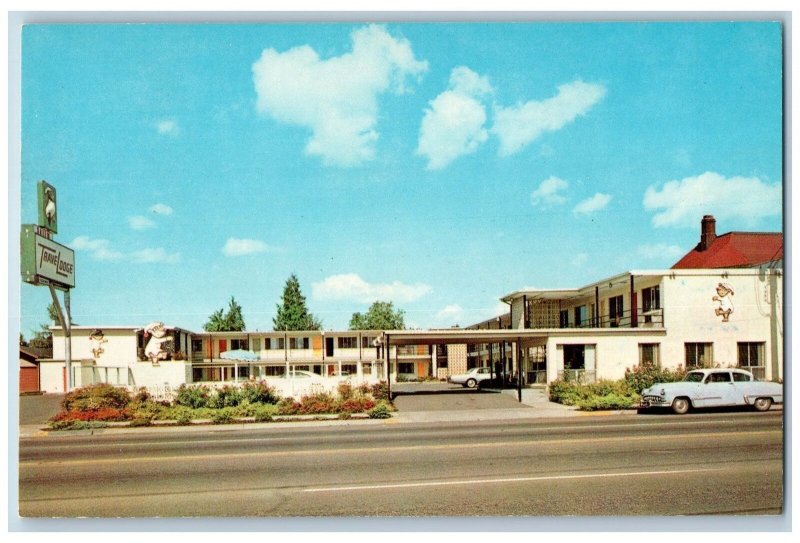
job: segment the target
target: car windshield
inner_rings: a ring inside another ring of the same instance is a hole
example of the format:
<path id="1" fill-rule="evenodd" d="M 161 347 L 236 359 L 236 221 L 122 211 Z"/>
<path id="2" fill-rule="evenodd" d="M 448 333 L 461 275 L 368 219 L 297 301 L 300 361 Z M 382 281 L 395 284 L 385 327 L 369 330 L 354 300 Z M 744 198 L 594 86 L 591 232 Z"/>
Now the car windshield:
<path id="1" fill-rule="evenodd" d="M 684 379 L 684 381 L 695 382 L 700 382 L 702 381 L 704 376 L 703 373 L 699 372 L 689 372 Z"/>

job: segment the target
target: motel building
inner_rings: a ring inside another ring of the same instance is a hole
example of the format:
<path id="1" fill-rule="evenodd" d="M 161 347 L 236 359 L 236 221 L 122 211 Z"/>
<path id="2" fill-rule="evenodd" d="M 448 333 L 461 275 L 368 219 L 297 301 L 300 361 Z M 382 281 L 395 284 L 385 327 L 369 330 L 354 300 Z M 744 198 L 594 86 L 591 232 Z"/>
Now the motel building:
<path id="1" fill-rule="evenodd" d="M 513 291 L 500 299 L 510 307 L 507 313 L 469 327 L 432 330 L 245 332 L 195 332 L 154 322 L 146 326 L 81 326 L 72 328 L 72 368 L 75 387 L 104 382 L 136 389 L 143 386 L 156 393 L 190 383 L 224 384 L 263 379 L 283 394 L 297 396 L 318 387 L 332 388 L 345 379 L 355 384 L 445 378 L 474 367 L 490 367 L 494 377 L 512 387 L 543 385 L 567 377 L 587 382 L 623 378 L 626 369 L 647 363 L 669 368 L 738 367 L 752 371 L 759 380 L 783 380 L 783 234 L 731 232 L 717 237 L 714 218 L 706 215 L 701 224 L 700 243 L 669 270 L 632 270 L 575 288 Z M 66 386 L 64 330 L 54 326 L 53 358 L 40 361 L 41 390 L 62 393 Z M 235 358 L 241 352 L 250 353 L 246 360 Z"/>

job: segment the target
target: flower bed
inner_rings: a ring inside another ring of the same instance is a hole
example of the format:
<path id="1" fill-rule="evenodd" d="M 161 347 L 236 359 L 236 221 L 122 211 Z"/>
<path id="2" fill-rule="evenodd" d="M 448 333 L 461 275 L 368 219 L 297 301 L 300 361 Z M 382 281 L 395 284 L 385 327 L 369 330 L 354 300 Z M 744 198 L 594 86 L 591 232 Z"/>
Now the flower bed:
<path id="1" fill-rule="evenodd" d="M 52 429 L 76 429 L 97 428 L 110 423 L 124 422 L 129 426 L 146 426 L 156 423 L 190 424 L 194 421 L 209 421 L 215 424 L 242 422 L 265 422 L 296 418 L 302 420 L 323 415 L 346 419 L 358 414 L 371 418 L 385 418 L 394 409 L 386 400 L 379 398 L 386 389 L 386 383 L 353 387 L 348 383 L 340 383 L 336 394 L 325 392 L 306 395 L 299 399 L 281 398 L 264 381 L 245 383 L 237 387 L 227 385 L 215 390 L 205 385 L 182 385 L 178 390 L 172 403 L 154 401 L 144 388 L 132 396 L 126 390 L 108 385 L 95 385 L 76 390 L 66 396 L 62 403 L 62 411 L 52 418 L 49 424 Z"/>

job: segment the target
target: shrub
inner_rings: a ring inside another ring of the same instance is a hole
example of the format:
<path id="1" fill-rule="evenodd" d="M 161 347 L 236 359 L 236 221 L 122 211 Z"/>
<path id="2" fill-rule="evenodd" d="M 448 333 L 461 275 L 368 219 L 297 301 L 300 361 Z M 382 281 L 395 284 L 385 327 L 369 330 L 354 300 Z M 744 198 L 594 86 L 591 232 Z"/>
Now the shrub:
<path id="1" fill-rule="evenodd" d="M 376 406 L 376 401 L 369 397 L 359 395 L 344 400 L 340 400 L 337 405 L 335 411 L 339 413 L 347 414 L 367 412 Z"/>
<path id="2" fill-rule="evenodd" d="M 240 388 L 228 385 L 225 385 L 216 391 L 215 401 L 209 403 L 208 407 L 224 408 L 227 407 L 234 407 L 240 404 L 243 400 L 243 396 Z"/>
<path id="3" fill-rule="evenodd" d="M 89 429 L 104 428 L 108 426 L 106 422 L 92 421 L 66 420 L 63 421 L 51 422 L 49 426 L 54 430 L 82 430 Z"/>
<path id="4" fill-rule="evenodd" d="M 336 412 L 337 403 L 336 400 L 332 394 L 323 391 L 303 396 L 300 401 L 300 413 L 305 414 L 317 414 L 332 413 Z"/>
<path id="5" fill-rule="evenodd" d="M 292 398 L 288 397 L 282 399 L 277 405 L 277 414 L 284 415 L 294 415 L 300 413 L 302 406 L 300 402 L 298 402 Z"/>
<path id="6" fill-rule="evenodd" d="M 79 388 L 65 395 L 62 401 L 62 408 L 66 411 L 73 411 L 96 410 L 102 408 L 125 408 L 131 400 L 129 393 L 124 389 L 115 387 L 108 384 L 98 384 Z"/>
<path id="7" fill-rule="evenodd" d="M 611 393 L 607 395 L 602 395 L 592 396 L 586 399 L 583 399 L 577 402 L 579 409 L 588 411 L 599 410 L 629 409 L 639 402 L 639 396 L 635 394 L 627 396 L 615 393 Z"/>
<path id="8" fill-rule="evenodd" d="M 348 400 L 353 396 L 354 392 L 354 388 L 350 382 L 346 381 L 343 381 L 338 384 L 337 389 L 338 397 L 342 400 Z"/>
<path id="9" fill-rule="evenodd" d="M 178 405 L 195 408 L 207 407 L 211 396 L 209 387 L 205 385 L 191 386 L 182 383 L 178 389 L 175 396 L 175 401 Z"/>
<path id="10" fill-rule="evenodd" d="M 252 404 L 276 404 L 280 401 L 280 397 L 277 393 L 274 388 L 270 387 L 264 380 L 254 382 L 247 382 L 242 385 L 241 392 L 242 400 L 245 400 Z"/>
<path id="11" fill-rule="evenodd" d="M 182 425 L 186 425 L 190 424 L 193 419 L 193 414 L 192 410 L 182 406 L 174 409 L 171 419 L 176 420 L 177 424 Z"/>
<path id="12" fill-rule="evenodd" d="M 624 379 L 632 390 L 639 394 L 645 389 L 659 382 L 669 382 L 682 381 L 686 374 L 686 370 L 679 366 L 676 370 L 657 367 L 652 365 L 639 365 L 631 369 L 626 369 L 625 375 Z"/>
<path id="13" fill-rule="evenodd" d="M 232 408 L 223 408 L 218 410 L 212 415 L 211 419 L 214 424 L 225 424 L 229 423 L 234 422 L 234 414 Z"/>
<path id="14" fill-rule="evenodd" d="M 50 419 L 52 422 L 67 421 L 123 421 L 131 419 L 131 413 L 127 409 L 110 407 L 104 407 L 99 409 L 79 411 L 62 411 Z"/>
<path id="15" fill-rule="evenodd" d="M 130 423 L 130 427 L 144 427 L 151 426 L 153 420 L 148 417 L 135 417 Z"/>
<path id="16" fill-rule="evenodd" d="M 151 419 L 160 418 L 161 415 L 167 408 L 161 404 L 150 401 L 133 401 L 128 407 L 134 418 L 138 418 L 145 417 Z"/>
<path id="17" fill-rule="evenodd" d="M 391 417 L 391 410 L 389 406 L 386 402 L 382 401 L 368 411 L 369 418 L 374 419 L 385 419 Z"/>
<path id="18" fill-rule="evenodd" d="M 146 387 L 140 387 L 136 393 L 133 397 L 133 401 L 141 403 L 149 401 L 152 397 Z"/>
<path id="19" fill-rule="evenodd" d="M 388 383 L 385 381 L 381 381 L 370 386 L 370 393 L 376 400 L 380 400 L 389 401 L 389 392 Z"/>
<path id="20" fill-rule="evenodd" d="M 268 404 L 257 405 L 254 416 L 256 422 L 269 422 L 273 420 L 273 417 L 277 410 L 275 406 Z"/>

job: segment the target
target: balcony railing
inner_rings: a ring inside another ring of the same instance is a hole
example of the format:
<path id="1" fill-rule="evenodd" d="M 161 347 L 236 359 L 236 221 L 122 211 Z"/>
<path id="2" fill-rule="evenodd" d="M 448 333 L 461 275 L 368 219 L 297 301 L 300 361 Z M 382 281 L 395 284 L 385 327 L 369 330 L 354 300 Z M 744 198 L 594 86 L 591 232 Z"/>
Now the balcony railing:
<path id="1" fill-rule="evenodd" d="M 655 309 L 646 311 L 641 308 L 637 308 L 635 320 L 632 317 L 631 310 L 623 311 L 615 315 L 600 315 L 596 317 L 591 316 L 578 322 L 570 321 L 567 323 L 561 322 L 559 328 L 632 328 L 635 321 L 636 327 L 663 327 L 664 321 L 664 309 Z"/>

